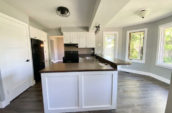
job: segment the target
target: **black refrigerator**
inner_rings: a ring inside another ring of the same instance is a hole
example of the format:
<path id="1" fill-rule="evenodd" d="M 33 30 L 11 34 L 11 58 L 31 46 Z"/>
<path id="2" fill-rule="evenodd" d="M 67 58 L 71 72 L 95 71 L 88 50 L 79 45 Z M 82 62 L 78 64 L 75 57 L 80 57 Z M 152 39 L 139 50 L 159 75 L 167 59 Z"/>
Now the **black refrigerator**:
<path id="1" fill-rule="evenodd" d="M 45 68 L 45 64 L 44 53 L 44 48 L 43 41 L 35 39 L 31 39 L 31 43 L 32 53 L 33 64 L 34 76 L 35 81 L 38 82 L 41 80 L 41 76 L 39 71 L 44 68 Z"/>

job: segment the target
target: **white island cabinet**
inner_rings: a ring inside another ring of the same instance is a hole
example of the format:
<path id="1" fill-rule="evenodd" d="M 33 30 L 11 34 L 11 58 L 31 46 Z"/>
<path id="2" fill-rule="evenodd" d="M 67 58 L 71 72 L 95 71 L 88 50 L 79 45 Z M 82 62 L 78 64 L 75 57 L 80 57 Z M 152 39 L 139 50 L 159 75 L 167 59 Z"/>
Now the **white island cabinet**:
<path id="1" fill-rule="evenodd" d="M 86 111 L 95 110 L 105 110 L 116 109 L 117 95 L 117 84 L 118 72 L 116 71 L 83 71 L 81 72 L 59 72 L 43 73 L 41 74 L 42 80 L 43 97 L 44 103 L 44 112 L 47 113 L 53 113 L 72 112 Z"/>

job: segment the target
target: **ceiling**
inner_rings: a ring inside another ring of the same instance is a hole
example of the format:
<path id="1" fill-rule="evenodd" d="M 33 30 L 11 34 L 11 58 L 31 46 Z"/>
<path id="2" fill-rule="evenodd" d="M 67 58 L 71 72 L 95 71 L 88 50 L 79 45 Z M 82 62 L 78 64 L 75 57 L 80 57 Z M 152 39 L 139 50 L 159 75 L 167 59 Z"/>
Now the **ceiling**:
<path id="1" fill-rule="evenodd" d="M 106 27 L 122 27 L 127 26 L 144 23 L 153 21 L 172 15 L 172 0 L 3 0 L 6 1 L 6 2 L 23 11 L 40 24 L 44 26 L 48 29 L 52 29 L 60 27 L 80 27 L 87 26 L 93 29 L 95 25 L 100 24 L 105 26 Z M 56 8 L 59 6 L 63 6 L 68 7 L 71 13 L 71 14 L 68 18 L 61 17 L 56 14 Z M 147 9 L 151 12 L 150 13 L 145 19 L 140 18 L 136 13 L 137 11 L 142 9 Z"/>
<path id="2" fill-rule="evenodd" d="M 33 19 L 41 24 L 47 28 L 51 29 L 56 28 L 61 26 L 64 27 L 75 27 L 84 26 L 88 26 L 93 12 L 96 0 L 3 0 L 10 4 L 17 8 L 18 8 L 26 13 Z M 67 7 L 70 11 L 71 15 L 68 17 L 67 18 L 58 16 L 56 13 L 56 8 L 59 6 L 63 6 Z"/>
<path id="3" fill-rule="evenodd" d="M 110 20 L 106 26 L 109 27 L 120 27 L 134 25 L 138 24 L 145 23 L 161 19 L 162 18 L 172 15 L 172 0 L 130 0 L 127 4 L 127 5 L 120 10 L 117 15 Z M 143 10 L 141 9 L 145 9 L 149 10 L 150 14 L 145 17 L 144 19 L 140 18 L 137 14 L 138 10 Z"/>

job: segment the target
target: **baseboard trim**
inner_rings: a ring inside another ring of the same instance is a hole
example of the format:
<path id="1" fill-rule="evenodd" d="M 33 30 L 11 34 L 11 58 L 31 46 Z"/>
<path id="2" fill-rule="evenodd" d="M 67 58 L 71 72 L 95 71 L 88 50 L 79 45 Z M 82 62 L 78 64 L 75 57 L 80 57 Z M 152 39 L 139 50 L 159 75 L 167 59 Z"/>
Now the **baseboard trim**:
<path id="1" fill-rule="evenodd" d="M 10 104 L 10 102 L 4 101 L 0 101 L 0 109 L 2 109 L 6 107 L 6 106 Z"/>
<path id="2" fill-rule="evenodd" d="M 137 70 L 127 69 L 119 67 L 118 70 L 121 71 L 133 73 L 143 75 L 149 76 L 163 82 L 167 84 L 170 84 L 170 80 L 166 78 L 160 76 L 149 72 L 139 71 Z"/>
<path id="3" fill-rule="evenodd" d="M 10 91 L 13 92 L 10 94 L 12 94 L 9 98 L 9 99 L 2 101 L 0 101 L 0 109 L 2 109 L 6 107 L 6 106 L 10 104 L 10 100 L 11 101 L 17 97 L 25 91 L 30 87 L 34 85 L 35 83 L 35 81 L 33 80 L 29 81 L 31 80 L 29 80 L 22 82 L 22 83 L 17 85 L 15 89 L 14 87 L 14 90 Z"/>

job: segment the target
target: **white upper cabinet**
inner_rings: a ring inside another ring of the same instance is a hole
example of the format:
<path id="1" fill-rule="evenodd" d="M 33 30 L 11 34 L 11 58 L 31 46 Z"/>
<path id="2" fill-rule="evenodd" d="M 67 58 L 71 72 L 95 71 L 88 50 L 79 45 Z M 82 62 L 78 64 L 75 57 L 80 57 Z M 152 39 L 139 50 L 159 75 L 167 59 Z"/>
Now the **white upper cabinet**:
<path id="1" fill-rule="evenodd" d="M 70 37 L 71 43 L 78 44 L 79 43 L 78 34 L 77 32 L 72 32 L 71 34 L 70 32 L 71 39 Z"/>
<path id="2" fill-rule="evenodd" d="M 89 34 L 88 32 L 87 42 L 86 40 L 87 44 L 87 46 L 86 44 L 87 48 L 95 48 L 95 33 L 94 32 L 90 32 Z"/>
<path id="3" fill-rule="evenodd" d="M 81 33 L 78 33 L 79 38 L 79 42 L 78 47 L 81 48 L 86 48 L 86 43 L 87 33 L 83 32 L 79 32 Z"/>
<path id="4" fill-rule="evenodd" d="M 67 44 L 71 44 L 69 43 L 74 44 L 78 44 L 78 47 L 81 48 L 95 48 L 95 33 L 93 32 L 65 32 L 63 33 L 64 35 L 64 43 Z"/>
<path id="5" fill-rule="evenodd" d="M 67 32 L 62 33 L 64 34 L 64 42 L 65 44 L 70 43 L 71 43 L 71 34 Z"/>

